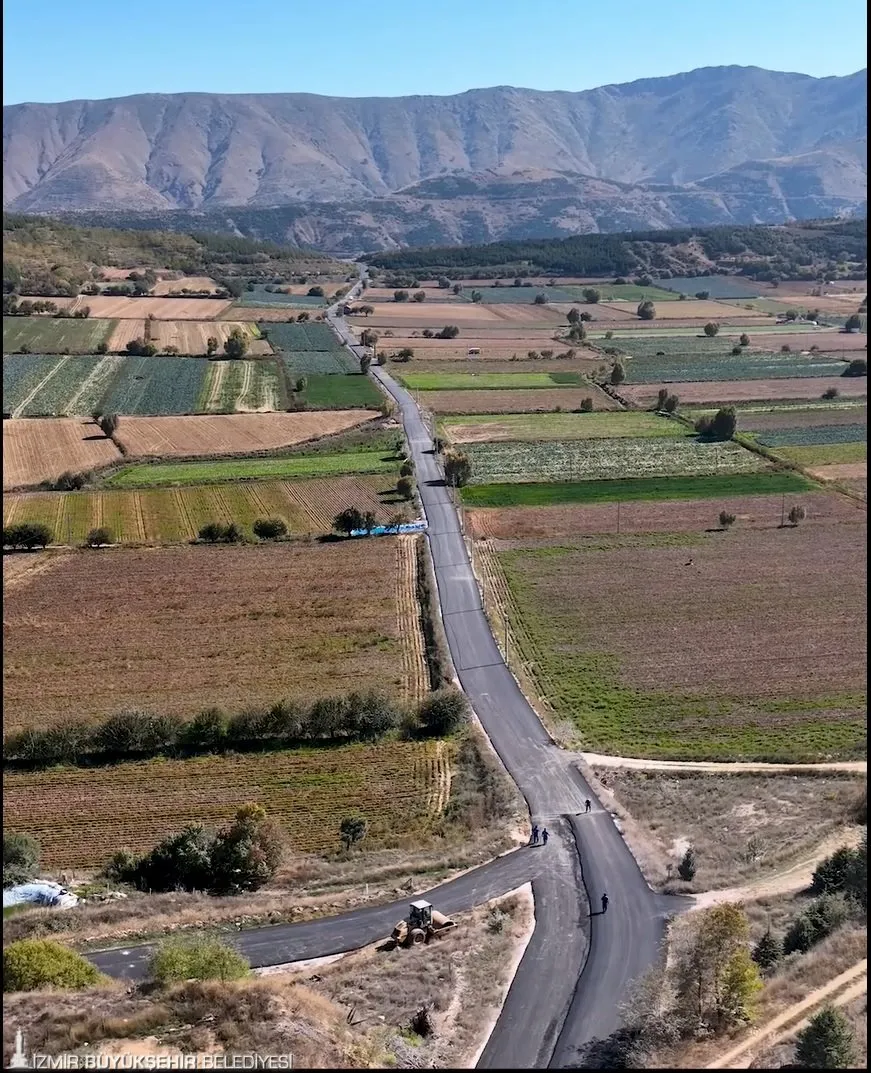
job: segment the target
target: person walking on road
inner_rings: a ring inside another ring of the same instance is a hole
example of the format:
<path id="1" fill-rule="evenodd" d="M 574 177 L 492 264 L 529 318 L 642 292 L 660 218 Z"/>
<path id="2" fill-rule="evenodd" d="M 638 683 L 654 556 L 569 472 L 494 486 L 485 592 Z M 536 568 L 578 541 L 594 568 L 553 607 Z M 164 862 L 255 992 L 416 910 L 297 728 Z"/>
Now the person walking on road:
<path id="1" fill-rule="evenodd" d="M 608 905 L 608 901 L 609 901 L 607 893 L 603 893 L 601 898 L 602 910 L 602 914 L 606 913 Z"/>
<path id="2" fill-rule="evenodd" d="M 592 805 L 591 804 L 591 800 L 586 798 L 585 803 L 585 813 L 587 813 L 591 812 Z"/>
<path id="3" fill-rule="evenodd" d="M 539 841 L 539 829 L 537 825 L 532 825 L 532 844 L 537 845 Z"/>
<path id="4" fill-rule="evenodd" d="M 545 846 L 548 842 L 549 834 L 546 828 L 542 828 L 542 841 Z"/>

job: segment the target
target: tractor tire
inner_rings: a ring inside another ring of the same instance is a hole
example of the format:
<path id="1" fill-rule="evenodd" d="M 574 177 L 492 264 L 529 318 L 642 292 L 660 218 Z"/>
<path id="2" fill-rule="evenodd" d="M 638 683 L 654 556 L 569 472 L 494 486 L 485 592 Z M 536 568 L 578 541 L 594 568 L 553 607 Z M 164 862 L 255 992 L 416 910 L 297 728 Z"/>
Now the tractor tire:
<path id="1" fill-rule="evenodd" d="M 426 942 L 426 934 L 422 929 L 416 928 L 410 932 L 409 941 L 410 945 L 418 945 Z"/>

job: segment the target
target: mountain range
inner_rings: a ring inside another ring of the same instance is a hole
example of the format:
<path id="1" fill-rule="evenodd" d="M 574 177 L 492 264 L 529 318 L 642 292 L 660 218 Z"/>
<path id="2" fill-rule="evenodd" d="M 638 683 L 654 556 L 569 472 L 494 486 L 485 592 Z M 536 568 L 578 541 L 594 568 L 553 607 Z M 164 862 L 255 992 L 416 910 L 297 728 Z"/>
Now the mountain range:
<path id="1" fill-rule="evenodd" d="M 498 87 L 442 97 L 344 98 L 299 94 L 149 94 L 104 100 L 4 106 L 4 208 L 24 213 L 144 214 L 172 227 L 174 215 L 255 237 L 289 240 L 339 252 L 417 244 L 452 243 L 715 223 L 768 223 L 866 212 L 866 72 L 823 78 L 731 65 L 574 93 Z"/>

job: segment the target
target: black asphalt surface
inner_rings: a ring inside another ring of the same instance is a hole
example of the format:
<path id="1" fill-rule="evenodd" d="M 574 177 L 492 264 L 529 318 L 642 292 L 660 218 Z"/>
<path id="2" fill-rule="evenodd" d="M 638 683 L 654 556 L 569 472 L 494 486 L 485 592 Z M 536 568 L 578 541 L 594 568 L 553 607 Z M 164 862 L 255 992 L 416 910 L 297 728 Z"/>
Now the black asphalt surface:
<path id="1" fill-rule="evenodd" d="M 616 827 L 565 753 L 552 742 L 502 658 L 485 614 L 456 511 L 433 450 L 431 438 L 413 398 L 379 366 L 370 371 L 398 404 L 412 453 L 421 501 L 425 512 L 444 625 L 457 676 L 494 747 L 529 805 L 532 822 L 548 828 L 551 836 L 548 846 L 515 851 L 424 894 L 441 912 L 458 913 L 532 880 L 536 925 L 493 1032 L 478 1064 L 479 1068 L 560 1068 L 574 1063 L 586 1042 L 609 1035 L 620 1023 L 620 1007 L 632 982 L 658 960 L 667 917 L 687 907 L 688 900 L 653 894 Z M 347 951 L 385 937 L 407 908 L 407 899 L 389 905 L 362 909 L 305 923 L 239 931 L 238 944 L 255 968 Z M 152 946 L 134 946 L 92 953 L 91 960 L 110 975 L 136 980 L 143 977 Z M 361 353 L 341 318 L 328 318 L 345 343 Z M 603 892 L 610 897 L 606 914 L 600 911 Z M 585 798 L 593 800 L 593 811 L 584 815 Z"/>

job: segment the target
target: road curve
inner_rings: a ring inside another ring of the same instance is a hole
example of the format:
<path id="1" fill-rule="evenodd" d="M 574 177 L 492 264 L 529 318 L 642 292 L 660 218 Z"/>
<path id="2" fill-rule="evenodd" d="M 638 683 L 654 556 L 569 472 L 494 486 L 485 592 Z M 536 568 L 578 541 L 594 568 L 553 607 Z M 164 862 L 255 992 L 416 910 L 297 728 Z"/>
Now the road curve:
<path id="1" fill-rule="evenodd" d="M 692 905 L 691 901 L 652 893 L 615 825 L 568 756 L 553 743 L 504 662 L 486 617 L 457 515 L 444 481 L 428 430 L 411 395 L 377 365 L 370 370 L 399 406 L 414 463 L 448 644 L 460 683 L 496 750 L 526 800 L 533 820 L 552 834 L 547 847 L 515 850 L 424 895 L 448 913 L 460 912 L 532 880 L 537 923 L 489 1041 L 478 1062 L 478 1068 L 559 1068 L 574 1064 L 585 1043 L 610 1034 L 620 1023 L 619 1009 L 630 983 L 658 960 L 667 917 Z M 406 900 L 385 906 L 369 907 L 309 922 L 252 929 L 238 933 L 239 946 L 255 968 L 351 950 L 385 936 L 406 907 Z M 89 958 L 105 972 L 128 979 L 143 978 L 153 946 L 143 945 L 99 951 Z M 327 318 L 342 339 L 358 356 L 362 351 L 332 307 Z M 610 901 L 607 913 L 600 912 L 600 895 L 607 891 Z M 594 802 L 591 813 L 583 813 L 586 798 Z M 359 293 L 358 283 L 345 300 Z"/>

